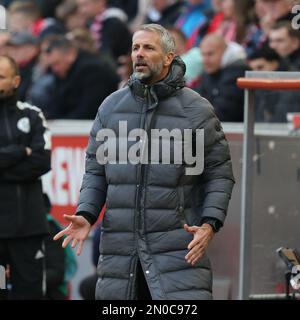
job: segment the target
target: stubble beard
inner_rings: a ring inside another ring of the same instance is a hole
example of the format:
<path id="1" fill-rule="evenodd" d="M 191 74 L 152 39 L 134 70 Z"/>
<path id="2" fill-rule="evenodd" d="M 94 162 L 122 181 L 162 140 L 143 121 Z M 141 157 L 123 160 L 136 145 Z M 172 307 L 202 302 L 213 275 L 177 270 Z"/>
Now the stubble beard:
<path id="1" fill-rule="evenodd" d="M 157 64 L 152 64 L 147 63 L 148 70 L 144 72 L 140 72 L 134 71 L 134 76 L 142 82 L 147 82 L 145 83 L 151 82 L 151 80 L 160 75 L 163 69 L 163 62 L 161 62 Z M 135 71 L 135 62 L 133 66 L 133 67 Z"/>

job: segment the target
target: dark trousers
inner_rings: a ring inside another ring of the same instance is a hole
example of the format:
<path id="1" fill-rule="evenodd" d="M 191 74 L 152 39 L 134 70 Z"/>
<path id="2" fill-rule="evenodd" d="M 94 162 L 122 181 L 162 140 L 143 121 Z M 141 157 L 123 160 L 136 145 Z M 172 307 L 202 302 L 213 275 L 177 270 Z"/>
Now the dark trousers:
<path id="1" fill-rule="evenodd" d="M 6 293 L 6 298 L 13 300 L 23 300 L 28 299 L 33 300 L 42 299 L 44 295 L 46 287 L 45 268 L 45 256 L 43 240 L 44 236 L 36 236 L 17 239 L 0 239 L 0 265 L 6 266 L 9 265 L 9 277 L 7 280 L 7 284 L 11 287 Z M 3 291 L 1 294 L 3 299 L 4 294 Z"/>
<path id="2" fill-rule="evenodd" d="M 96 286 L 98 278 L 97 274 L 95 273 L 85 278 L 80 282 L 79 289 L 80 294 L 84 301 L 85 300 L 95 300 L 95 294 Z"/>
<path id="3" fill-rule="evenodd" d="M 137 271 L 136 284 L 137 296 L 137 300 L 152 300 L 150 292 L 143 272 L 142 267 L 139 260 L 138 260 L 136 273 Z"/>

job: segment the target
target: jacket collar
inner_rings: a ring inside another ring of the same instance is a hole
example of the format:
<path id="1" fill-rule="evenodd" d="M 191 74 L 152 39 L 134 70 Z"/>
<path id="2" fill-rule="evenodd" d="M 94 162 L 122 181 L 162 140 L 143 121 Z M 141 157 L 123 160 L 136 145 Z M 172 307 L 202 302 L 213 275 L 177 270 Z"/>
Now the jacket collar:
<path id="1" fill-rule="evenodd" d="M 8 97 L 8 98 L 4 100 L 0 100 L 0 108 L 6 107 L 7 109 L 12 110 L 16 108 L 16 106 L 18 99 L 17 95 L 12 95 L 14 96 Z"/>
<path id="2" fill-rule="evenodd" d="M 158 99 L 164 99 L 169 97 L 179 90 L 185 86 L 184 76 L 186 69 L 185 65 L 181 58 L 177 56 L 174 59 L 171 65 L 168 75 L 162 80 L 150 86 L 143 83 L 133 75 L 129 78 L 128 85 L 133 93 L 133 94 L 142 98 L 146 98 L 147 95 L 150 95 L 151 106 L 155 105 L 156 106 L 158 102 Z"/>

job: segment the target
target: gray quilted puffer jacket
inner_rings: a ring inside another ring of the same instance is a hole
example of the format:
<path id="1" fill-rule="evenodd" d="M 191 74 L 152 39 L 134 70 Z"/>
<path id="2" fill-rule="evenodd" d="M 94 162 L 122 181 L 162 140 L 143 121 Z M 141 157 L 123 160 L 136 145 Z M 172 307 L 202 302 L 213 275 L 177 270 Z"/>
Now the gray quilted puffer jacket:
<path id="1" fill-rule="evenodd" d="M 131 300 L 136 298 L 136 269 L 138 258 L 141 263 L 153 300 L 174 299 L 212 299 L 212 278 L 209 258 L 205 255 L 194 267 L 187 263 L 185 257 L 188 251 L 187 247 L 194 236 L 183 229 L 183 224 L 200 226 L 202 217 L 211 217 L 216 218 L 223 223 L 234 183 L 229 148 L 220 124 L 211 105 L 197 93 L 185 87 L 183 78 L 185 70 L 184 64 L 180 58 L 175 58 L 168 75 L 164 80 L 149 87 L 143 84 L 138 79 L 131 78 L 127 87 L 119 90 L 109 96 L 100 107 L 91 131 L 86 158 L 86 172 L 83 179 L 77 214 L 87 213 L 95 222 L 102 207 L 106 201 L 106 210 L 103 221 L 98 268 L 99 278 L 96 289 L 96 298 L 102 300 L 116 299 Z M 96 139 L 97 132 L 105 127 L 116 131 L 117 140 L 122 144 L 125 138 L 118 134 L 119 121 L 128 121 L 128 131 L 137 128 L 142 128 L 148 132 L 152 129 L 188 129 L 204 129 L 205 155 L 204 170 L 201 175 L 185 175 L 185 164 L 112 164 L 100 165 L 96 158 L 97 149 L 102 143 Z"/>

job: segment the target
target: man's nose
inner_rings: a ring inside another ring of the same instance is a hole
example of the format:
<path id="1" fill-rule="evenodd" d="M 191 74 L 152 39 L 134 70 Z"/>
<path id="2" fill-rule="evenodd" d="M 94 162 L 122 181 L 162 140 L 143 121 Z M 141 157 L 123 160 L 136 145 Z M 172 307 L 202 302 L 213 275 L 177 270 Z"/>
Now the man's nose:
<path id="1" fill-rule="evenodd" d="M 137 57 L 139 58 L 144 57 L 144 52 L 143 48 L 139 48 L 137 52 Z"/>

